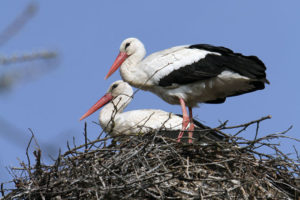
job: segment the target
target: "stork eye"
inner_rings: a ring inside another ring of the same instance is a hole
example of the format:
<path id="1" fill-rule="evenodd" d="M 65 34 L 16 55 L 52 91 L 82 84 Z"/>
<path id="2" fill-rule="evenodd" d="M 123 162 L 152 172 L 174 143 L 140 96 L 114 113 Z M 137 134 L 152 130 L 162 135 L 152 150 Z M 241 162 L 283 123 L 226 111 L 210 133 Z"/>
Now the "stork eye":
<path id="1" fill-rule="evenodd" d="M 125 46 L 125 51 L 126 49 L 126 48 L 130 46 L 130 43 L 126 43 Z"/>
<path id="2" fill-rule="evenodd" d="M 118 84 L 114 84 L 113 86 L 112 84 L 112 90 L 118 87 Z"/>

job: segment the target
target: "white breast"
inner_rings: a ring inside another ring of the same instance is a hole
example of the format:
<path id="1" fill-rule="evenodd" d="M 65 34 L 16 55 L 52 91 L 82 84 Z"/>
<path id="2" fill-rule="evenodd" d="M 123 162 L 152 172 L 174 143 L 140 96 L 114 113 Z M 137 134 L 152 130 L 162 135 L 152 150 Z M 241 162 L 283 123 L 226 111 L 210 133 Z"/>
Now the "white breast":
<path id="1" fill-rule="evenodd" d="M 145 109 L 147 110 L 136 110 L 118 114 L 112 118 L 111 124 L 115 124 L 112 126 L 102 126 L 103 129 L 113 135 L 124 134 L 140 134 L 152 131 L 161 129 L 166 130 L 180 130 L 182 125 L 182 118 L 174 114 L 173 114 L 159 110 Z M 106 127 L 110 127 L 109 129 Z"/>

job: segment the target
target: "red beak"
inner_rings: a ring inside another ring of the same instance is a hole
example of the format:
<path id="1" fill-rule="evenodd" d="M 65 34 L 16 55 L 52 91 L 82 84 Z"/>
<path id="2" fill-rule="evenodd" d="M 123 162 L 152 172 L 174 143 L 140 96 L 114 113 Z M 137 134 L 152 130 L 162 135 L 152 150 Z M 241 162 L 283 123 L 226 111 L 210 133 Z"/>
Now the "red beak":
<path id="1" fill-rule="evenodd" d="M 105 80 L 113 74 L 121 65 L 126 59 L 129 56 L 124 52 L 120 52 L 115 60 L 108 73 L 105 77 Z"/>
<path id="2" fill-rule="evenodd" d="M 81 120 L 89 116 L 105 105 L 107 103 L 113 99 L 112 95 L 110 94 L 112 93 L 106 93 L 105 95 L 92 106 L 80 119 Z"/>

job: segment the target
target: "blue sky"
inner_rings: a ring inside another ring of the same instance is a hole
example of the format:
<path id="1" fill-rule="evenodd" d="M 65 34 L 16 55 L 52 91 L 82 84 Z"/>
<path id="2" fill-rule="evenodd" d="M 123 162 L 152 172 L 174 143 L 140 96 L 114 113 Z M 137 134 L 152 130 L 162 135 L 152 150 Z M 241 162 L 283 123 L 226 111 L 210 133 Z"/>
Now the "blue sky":
<path id="1" fill-rule="evenodd" d="M 128 1 L 65 1 L 53 0 L 51 1 L 36 1 L 39 5 L 39 10 L 35 17 L 15 36 L 0 48 L 0 55 L 5 56 L 48 49 L 58 51 L 60 58 L 59 68 L 33 81 L 19 85 L 8 93 L 0 94 L 0 117 L 2 126 L 0 126 L 0 182 L 7 181 L 10 177 L 4 167 L 18 166 L 18 159 L 26 160 L 25 150 L 30 136 L 28 128 L 32 129 L 41 147 L 48 150 L 52 148 L 51 152 L 43 151 L 45 157 L 59 148 L 66 149 L 66 141 L 75 137 L 78 143 L 82 142 L 83 122 L 79 122 L 79 118 L 102 96 L 113 81 L 120 79 L 119 73 L 115 73 L 112 77 L 105 81 L 105 76 L 118 53 L 120 43 L 127 37 L 137 37 L 144 43 L 148 54 L 157 51 L 177 45 L 205 43 L 227 47 L 247 55 L 257 55 L 267 65 L 267 76 L 271 83 L 265 90 L 227 99 L 226 103 L 218 105 L 201 105 L 193 111 L 196 118 L 210 126 L 217 126 L 220 121 L 229 120 L 229 125 L 236 125 L 268 115 L 272 115 L 272 119 L 261 123 L 260 136 L 282 131 L 293 125 L 293 129 L 287 135 L 299 138 L 300 98 L 298 78 L 300 71 L 299 61 L 300 45 L 300 22 L 299 1 L 262 1 L 258 0 L 246 1 L 180 1 L 166 0 L 140 1 L 136 0 Z M 127 109 L 157 108 L 176 113 L 181 113 L 180 107 L 169 105 L 151 93 L 139 91 Z M 31 1 L 4 0 L 0 2 L 0 31 L 4 29 Z M 88 126 L 88 134 L 91 139 L 96 138 L 101 130 L 91 121 L 98 121 L 98 113 L 87 118 Z M 300 145 L 288 140 L 283 140 L 281 148 L 284 152 L 293 152 L 292 145 Z M 254 135 L 244 135 L 251 139 Z"/>

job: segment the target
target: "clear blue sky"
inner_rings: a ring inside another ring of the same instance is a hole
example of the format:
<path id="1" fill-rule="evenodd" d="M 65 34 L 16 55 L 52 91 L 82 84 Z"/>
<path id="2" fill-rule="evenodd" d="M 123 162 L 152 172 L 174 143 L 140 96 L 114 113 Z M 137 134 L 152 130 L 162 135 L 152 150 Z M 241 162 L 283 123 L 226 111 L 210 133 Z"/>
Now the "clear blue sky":
<path id="1" fill-rule="evenodd" d="M 37 80 L 16 87 L 9 93 L 0 95 L 0 120 L 13 125 L 12 130 L 0 125 L 0 182 L 10 179 L 5 167 L 10 166 L 18 166 L 18 159 L 26 160 L 25 151 L 30 136 L 29 127 L 33 130 L 42 148 L 49 150 L 49 144 L 53 151 L 43 153 L 45 157 L 59 148 L 66 149 L 66 141 L 75 137 L 78 143 L 82 142 L 83 123 L 78 120 L 94 102 L 105 93 L 109 85 L 114 81 L 120 79 L 119 72 L 104 82 L 105 76 L 118 53 L 120 43 L 127 37 L 137 37 L 145 44 L 148 54 L 160 50 L 178 45 L 202 43 L 225 46 L 246 55 L 257 55 L 267 65 L 267 76 L 271 83 L 265 90 L 227 99 L 226 103 L 218 105 L 202 105 L 194 110 L 194 115 L 201 121 L 210 126 L 216 126 L 221 121 L 229 120 L 229 125 L 236 125 L 268 115 L 272 115 L 272 119 L 261 124 L 260 136 L 285 130 L 291 125 L 295 125 L 288 135 L 299 139 L 300 101 L 299 83 L 300 65 L 299 61 L 300 55 L 300 5 L 299 1 L 264 1 L 258 0 L 246 1 L 177 1 L 171 0 L 133 1 L 67 1 L 53 0 L 51 1 L 38 1 L 39 10 L 35 17 L 11 40 L 0 48 L 0 55 L 8 55 L 45 49 L 58 50 L 61 60 L 59 68 Z M 169 105 L 153 94 L 139 91 L 127 109 L 154 108 L 180 113 L 180 107 Z M 0 31 L 4 29 L 26 6 L 30 1 L 5 0 L 0 2 Z M 92 140 L 102 130 L 91 121 L 98 121 L 98 113 L 88 117 L 88 134 Z M 281 147 L 284 152 L 293 152 L 292 145 L 300 145 L 284 139 Z M 253 134 L 246 136 L 253 139 Z M 12 132 L 19 132 L 13 136 Z"/>

